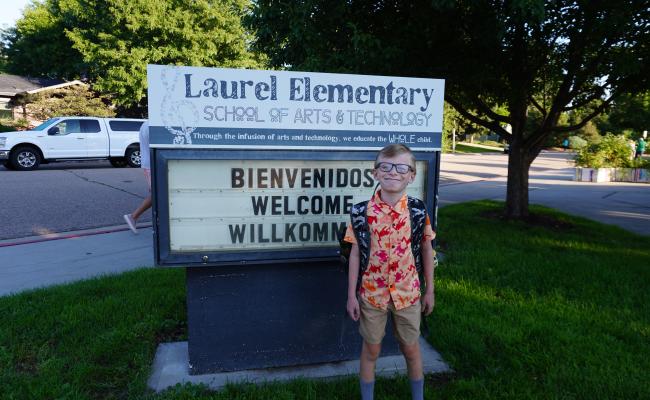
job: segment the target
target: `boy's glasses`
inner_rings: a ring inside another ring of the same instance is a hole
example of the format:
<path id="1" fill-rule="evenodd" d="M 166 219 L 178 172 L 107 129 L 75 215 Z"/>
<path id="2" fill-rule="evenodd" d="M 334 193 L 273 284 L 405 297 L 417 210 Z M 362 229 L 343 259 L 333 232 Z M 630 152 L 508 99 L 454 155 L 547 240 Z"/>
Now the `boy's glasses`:
<path id="1" fill-rule="evenodd" d="M 375 165 L 375 168 L 379 169 L 381 171 L 386 173 L 391 172 L 393 168 L 400 174 L 405 174 L 409 172 L 409 171 L 413 171 L 413 169 L 410 165 L 404 164 L 397 164 L 386 162 L 380 162 Z"/>

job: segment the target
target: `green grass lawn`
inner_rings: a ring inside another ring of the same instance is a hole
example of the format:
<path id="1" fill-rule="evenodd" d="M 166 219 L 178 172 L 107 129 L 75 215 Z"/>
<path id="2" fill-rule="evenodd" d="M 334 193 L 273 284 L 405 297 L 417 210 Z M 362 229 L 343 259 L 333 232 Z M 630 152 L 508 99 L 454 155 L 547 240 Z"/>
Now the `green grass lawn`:
<path id="1" fill-rule="evenodd" d="M 489 149 L 481 147 L 477 147 L 463 144 L 461 143 L 457 143 L 456 146 L 456 153 L 486 153 L 503 152 L 503 148 L 494 147 L 494 149 Z"/>
<path id="2" fill-rule="evenodd" d="M 533 223 L 511 222 L 498 219 L 502 203 L 484 201 L 448 206 L 439 211 L 439 235 L 446 258 L 436 273 L 437 307 L 428 321 L 433 334 L 428 339 L 457 373 L 451 376 L 427 378 L 427 398 L 462 399 L 650 399 L 650 238 L 535 206 Z M 357 398 L 356 377 L 330 382 L 297 381 L 286 384 L 230 386 L 216 394 L 200 386 L 179 386 L 156 396 L 145 388 L 157 343 L 186 339 L 184 276 L 183 270 L 162 269 L 138 271 L 0 298 L 0 399 L 9 399 L 340 399 Z M 377 399 L 410 399 L 406 378 L 380 379 L 375 390 Z"/>

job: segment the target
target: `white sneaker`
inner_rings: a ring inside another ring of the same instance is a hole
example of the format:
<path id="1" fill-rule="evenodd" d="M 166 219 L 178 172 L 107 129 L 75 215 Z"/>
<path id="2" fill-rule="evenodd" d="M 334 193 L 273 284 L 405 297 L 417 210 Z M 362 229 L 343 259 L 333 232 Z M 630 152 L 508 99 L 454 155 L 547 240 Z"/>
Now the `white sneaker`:
<path id="1" fill-rule="evenodd" d="M 132 218 L 131 214 L 127 214 L 123 216 L 127 224 L 130 229 L 134 234 L 138 234 L 134 219 Z"/>

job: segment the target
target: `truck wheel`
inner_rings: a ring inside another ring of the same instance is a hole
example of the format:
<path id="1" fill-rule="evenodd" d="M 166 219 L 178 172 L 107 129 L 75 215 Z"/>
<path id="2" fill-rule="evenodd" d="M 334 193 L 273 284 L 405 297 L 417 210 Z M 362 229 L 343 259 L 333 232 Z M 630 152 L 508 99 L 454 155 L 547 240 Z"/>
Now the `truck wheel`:
<path id="1" fill-rule="evenodd" d="M 140 151 L 139 147 L 131 147 L 127 149 L 126 154 L 126 161 L 129 166 L 135 168 L 139 168 L 141 165 L 141 160 Z"/>
<path id="2" fill-rule="evenodd" d="M 112 166 L 116 168 L 122 168 L 127 166 L 127 162 L 125 158 L 123 157 L 118 157 L 114 158 L 110 158 L 109 161 Z"/>
<path id="3" fill-rule="evenodd" d="M 25 146 L 26 147 L 19 147 L 12 151 L 10 158 L 10 162 L 14 169 L 26 171 L 27 170 L 33 170 L 37 169 L 41 162 L 40 152 L 34 148 Z"/>

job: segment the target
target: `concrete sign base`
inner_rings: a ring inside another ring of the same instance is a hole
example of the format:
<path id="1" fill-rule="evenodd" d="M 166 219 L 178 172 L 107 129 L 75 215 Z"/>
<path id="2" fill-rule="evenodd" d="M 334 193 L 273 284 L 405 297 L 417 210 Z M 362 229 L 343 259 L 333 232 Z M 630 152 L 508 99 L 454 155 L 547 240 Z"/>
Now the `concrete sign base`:
<path id="1" fill-rule="evenodd" d="M 200 375 L 189 375 L 188 342 L 162 343 L 158 346 L 153 365 L 152 374 L 148 381 L 149 388 L 159 392 L 180 383 L 204 384 L 212 389 L 217 390 L 229 383 L 253 383 L 257 384 L 276 381 L 286 381 L 298 378 L 315 379 L 326 379 L 339 378 L 351 375 L 359 375 L 359 361 L 355 360 L 290 367 L 286 367 L 238 371 Z M 420 343 L 425 374 L 440 373 L 448 373 L 453 372 L 436 350 L 421 337 Z M 401 375 L 406 374 L 406 365 L 402 355 L 379 357 L 376 367 L 376 375 L 383 376 Z"/>

